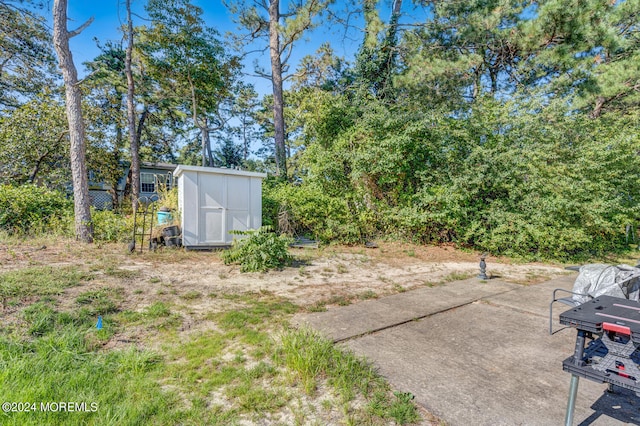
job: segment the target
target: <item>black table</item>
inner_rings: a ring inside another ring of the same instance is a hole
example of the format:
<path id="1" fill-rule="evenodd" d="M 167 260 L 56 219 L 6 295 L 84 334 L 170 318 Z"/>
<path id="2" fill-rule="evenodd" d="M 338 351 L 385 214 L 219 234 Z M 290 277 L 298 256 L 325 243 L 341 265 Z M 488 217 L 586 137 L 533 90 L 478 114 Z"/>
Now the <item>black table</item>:
<path id="1" fill-rule="evenodd" d="M 560 314 L 560 323 L 577 329 L 577 336 L 574 354 L 563 361 L 563 370 L 572 374 L 565 424 L 568 426 L 572 424 L 579 377 L 583 377 L 601 383 L 607 383 L 631 390 L 640 396 L 640 302 L 609 296 L 601 296 Z M 585 346 L 588 338 L 590 342 Z"/>

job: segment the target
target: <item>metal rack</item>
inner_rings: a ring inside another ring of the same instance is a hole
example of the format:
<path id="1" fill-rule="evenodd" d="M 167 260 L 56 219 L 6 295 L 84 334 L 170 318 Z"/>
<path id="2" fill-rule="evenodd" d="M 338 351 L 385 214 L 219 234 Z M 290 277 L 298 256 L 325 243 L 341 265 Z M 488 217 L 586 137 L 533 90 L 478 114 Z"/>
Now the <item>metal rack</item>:
<path id="1" fill-rule="evenodd" d="M 153 228 L 158 198 L 159 197 L 155 195 L 150 197 L 145 196 L 138 198 L 138 207 L 134 212 L 134 222 L 132 240 L 129 246 L 129 252 L 132 253 L 136 250 L 138 239 L 139 241 L 139 252 L 143 253 L 145 237 L 147 237 L 148 247 L 149 251 L 155 250 L 156 246 L 152 238 Z"/>

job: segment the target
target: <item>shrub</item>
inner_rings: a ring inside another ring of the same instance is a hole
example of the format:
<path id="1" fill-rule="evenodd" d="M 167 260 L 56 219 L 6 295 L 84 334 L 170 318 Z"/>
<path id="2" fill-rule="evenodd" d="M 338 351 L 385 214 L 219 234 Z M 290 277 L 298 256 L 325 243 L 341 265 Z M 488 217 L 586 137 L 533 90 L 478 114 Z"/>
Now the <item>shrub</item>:
<path id="1" fill-rule="evenodd" d="M 73 216 L 72 202 L 65 197 L 62 193 L 33 185 L 23 185 L 18 187 L 7 185 L 0 185 L 0 228 L 11 234 L 25 234 L 43 232 L 53 230 L 67 232 L 64 225 L 70 223 L 69 218 Z"/>
<path id="2" fill-rule="evenodd" d="M 362 241 L 361 222 L 357 214 L 351 214 L 348 201 L 345 197 L 335 197 L 328 194 L 318 187 L 303 185 L 298 186 L 284 183 L 273 187 L 267 187 L 263 197 L 265 208 L 265 223 L 270 225 L 278 223 L 278 214 L 283 211 L 287 211 L 289 228 L 295 235 L 306 235 L 325 242 L 336 241 L 347 243 L 353 243 Z"/>
<path id="3" fill-rule="evenodd" d="M 283 235 L 278 236 L 270 227 L 264 226 L 257 230 L 241 231 L 231 231 L 237 235 L 247 236 L 242 239 L 234 239 L 232 248 L 222 253 L 222 258 L 225 264 L 241 264 L 241 272 L 260 272 L 272 269 L 277 269 L 287 265 L 291 262 L 291 257 L 288 251 L 289 238 Z"/>
<path id="4" fill-rule="evenodd" d="M 96 210 L 92 209 L 92 220 L 94 227 L 94 238 L 96 241 L 117 242 L 125 242 L 131 240 L 133 229 L 133 223 L 132 219 L 128 221 L 126 216 L 109 210 Z"/>

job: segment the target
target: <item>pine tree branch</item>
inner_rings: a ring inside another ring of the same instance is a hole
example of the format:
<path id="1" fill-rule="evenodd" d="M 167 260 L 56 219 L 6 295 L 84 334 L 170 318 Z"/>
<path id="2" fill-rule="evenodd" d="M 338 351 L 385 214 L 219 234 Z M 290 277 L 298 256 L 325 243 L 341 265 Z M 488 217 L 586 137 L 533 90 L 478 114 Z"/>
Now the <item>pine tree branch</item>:
<path id="1" fill-rule="evenodd" d="M 70 39 L 78 35 L 85 29 L 94 21 L 94 17 L 90 17 L 87 21 L 75 30 L 72 31 L 68 31 L 68 35 Z"/>

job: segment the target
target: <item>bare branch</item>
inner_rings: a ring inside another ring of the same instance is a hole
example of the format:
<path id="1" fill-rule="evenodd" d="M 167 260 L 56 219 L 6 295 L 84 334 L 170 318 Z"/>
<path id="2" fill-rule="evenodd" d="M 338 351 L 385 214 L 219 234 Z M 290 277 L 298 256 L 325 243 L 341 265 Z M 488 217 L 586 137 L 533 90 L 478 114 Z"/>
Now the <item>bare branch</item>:
<path id="1" fill-rule="evenodd" d="M 272 75 L 267 73 L 256 70 L 255 73 L 256 74 L 246 74 L 250 76 L 264 78 L 270 81 L 272 81 Z"/>
<path id="2" fill-rule="evenodd" d="M 72 38 L 78 35 L 85 29 L 94 21 L 94 17 L 90 17 L 87 21 L 74 31 L 70 31 L 68 32 L 69 38 Z"/>
<path id="3" fill-rule="evenodd" d="M 288 49 L 288 51 L 285 56 L 284 59 L 280 60 L 283 65 L 287 64 L 291 56 L 293 49 L 293 43 L 288 43 L 283 49 L 281 53 L 281 54 L 285 52 L 283 51 L 286 49 Z"/>
<path id="4" fill-rule="evenodd" d="M 83 78 L 75 83 L 78 86 L 82 84 L 87 80 L 94 76 L 94 75 L 98 73 L 99 70 L 94 70 Z"/>

